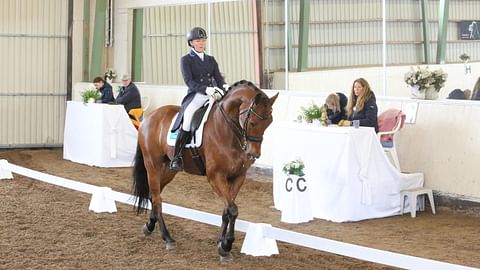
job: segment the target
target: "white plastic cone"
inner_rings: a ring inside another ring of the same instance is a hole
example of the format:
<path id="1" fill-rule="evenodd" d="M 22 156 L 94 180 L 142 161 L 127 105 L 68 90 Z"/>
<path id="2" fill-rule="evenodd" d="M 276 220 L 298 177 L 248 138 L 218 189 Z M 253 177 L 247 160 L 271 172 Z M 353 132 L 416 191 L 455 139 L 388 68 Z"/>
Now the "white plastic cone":
<path id="1" fill-rule="evenodd" d="M 92 196 L 91 201 L 89 206 L 89 210 L 97 213 L 101 213 L 105 212 L 112 213 L 117 212 L 117 207 L 116 209 L 115 201 L 111 198 L 109 198 L 108 194 L 112 191 L 111 188 L 107 187 L 97 187 L 92 194 Z"/>
<path id="2" fill-rule="evenodd" d="M 249 227 L 242 246 L 241 252 L 248 255 L 257 256 L 270 256 L 274 254 L 279 254 L 278 248 L 275 239 L 266 238 L 264 232 L 266 227 L 273 227 L 269 224 L 259 223 L 250 223 Z"/>
<path id="3" fill-rule="evenodd" d="M 0 161 L 0 179 L 13 179 L 13 176 L 10 170 L 7 169 L 8 161 L 3 159 L 1 160 Z"/>

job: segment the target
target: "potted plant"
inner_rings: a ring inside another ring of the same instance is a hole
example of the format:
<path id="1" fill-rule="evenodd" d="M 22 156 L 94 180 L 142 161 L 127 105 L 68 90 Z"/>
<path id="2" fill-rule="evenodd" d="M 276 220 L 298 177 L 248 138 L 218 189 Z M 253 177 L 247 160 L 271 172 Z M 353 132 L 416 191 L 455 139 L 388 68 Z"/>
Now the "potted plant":
<path id="1" fill-rule="evenodd" d="M 416 70 L 414 68 L 410 68 L 410 71 L 404 75 L 404 79 L 405 83 L 411 87 L 412 95 L 416 98 L 433 99 L 437 99 L 439 91 L 443 87 L 448 76 L 442 69 L 439 69 L 432 71 L 429 70 L 428 66 L 424 68 L 418 66 Z"/>
<path id="2" fill-rule="evenodd" d="M 304 162 L 299 158 L 297 158 L 297 159 L 284 164 L 282 171 L 286 174 L 289 175 L 296 175 L 301 177 L 305 175 L 303 171 L 303 170 L 305 167 Z"/>
<path id="3" fill-rule="evenodd" d="M 307 123 L 311 123 L 315 121 L 317 121 L 326 127 L 327 123 L 327 112 L 325 106 L 319 106 L 314 103 L 311 104 L 311 105 L 305 108 L 306 107 L 301 107 L 303 117 Z"/>
<path id="4" fill-rule="evenodd" d="M 100 93 L 97 89 L 93 88 L 89 88 L 89 89 L 84 90 L 81 94 L 82 99 L 84 103 L 94 103 L 101 98 L 101 94 Z"/>

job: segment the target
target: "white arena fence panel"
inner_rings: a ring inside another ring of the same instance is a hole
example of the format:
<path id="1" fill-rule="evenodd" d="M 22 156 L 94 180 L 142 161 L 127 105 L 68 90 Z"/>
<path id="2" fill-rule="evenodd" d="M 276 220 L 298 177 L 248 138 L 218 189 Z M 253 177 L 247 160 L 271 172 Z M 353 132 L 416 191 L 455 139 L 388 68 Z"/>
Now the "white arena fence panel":
<path id="1" fill-rule="evenodd" d="M 235 230 L 246 233 L 246 235 L 241 252 L 251 255 L 258 256 L 266 256 L 278 253 L 275 241 L 280 241 L 300 246 L 327 252 L 371 262 L 400 268 L 411 269 L 457 270 L 478 269 L 471 267 L 438 261 L 407 255 L 342 242 L 273 227 L 269 224 L 258 223 L 254 223 L 242 220 L 237 220 Z M 94 195 L 95 192 L 102 188 L 94 185 L 79 182 L 47 174 L 12 164 L 5 160 L 0 160 L 0 179 L 13 179 L 12 172 L 21 175 L 37 180 L 70 189 Z M 187 208 L 166 203 L 162 204 L 164 213 L 191 220 L 215 226 L 220 226 L 221 222 L 221 216 L 197 210 Z M 133 195 L 113 191 L 109 188 L 104 188 L 105 194 L 105 199 L 132 205 L 134 204 L 135 198 Z M 152 209 L 149 203 L 148 209 Z M 259 244 L 264 242 L 268 244 Z"/>

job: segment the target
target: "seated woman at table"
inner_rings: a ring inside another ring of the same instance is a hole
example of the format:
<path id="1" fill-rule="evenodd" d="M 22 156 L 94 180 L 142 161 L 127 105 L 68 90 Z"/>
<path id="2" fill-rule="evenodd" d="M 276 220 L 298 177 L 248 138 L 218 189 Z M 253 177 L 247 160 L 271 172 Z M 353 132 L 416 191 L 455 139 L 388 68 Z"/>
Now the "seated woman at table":
<path id="1" fill-rule="evenodd" d="M 338 93 L 333 93 L 328 96 L 327 97 L 325 101 L 325 106 L 327 109 L 327 111 L 328 121 L 329 119 L 331 124 L 338 124 L 341 120 L 345 120 L 346 118 L 346 113 L 345 108 L 348 102 L 347 98 L 343 93 L 337 92 Z"/>
<path id="2" fill-rule="evenodd" d="M 361 126 L 371 127 L 375 128 L 375 132 L 378 132 L 378 128 L 377 117 L 378 109 L 375 96 L 368 83 L 365 79 L 359 78 L 354 81 L 348 102 L 346 107 L 347 119 L 339 122 L 339 126 L 352 126 L 353 120 L 359 120 L 360 127 Z"/>
<path id="3" fill-rule="evenodd" d="M 114 103 L 115 99 L 113 95 L 112 87 L 110 84 L 100 77 L 96 77 L 93 81 L 95 87 L 101 94 L 101 99 L 102 103 Z"/>

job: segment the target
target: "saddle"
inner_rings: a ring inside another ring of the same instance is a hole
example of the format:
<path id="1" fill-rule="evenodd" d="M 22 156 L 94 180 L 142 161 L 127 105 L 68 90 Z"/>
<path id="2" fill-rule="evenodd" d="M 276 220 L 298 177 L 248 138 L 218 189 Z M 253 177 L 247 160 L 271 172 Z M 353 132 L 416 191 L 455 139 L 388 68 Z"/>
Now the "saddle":
<path id="1" fill-rule="evenodd" d="M 200 155 L 197 148 L 201 147 L 202 143 L 203 128 L 207 120 L 212 107 L 214 102 L 207 102 L 194 113 L 191 124 L 191 131 L 192 137 L 191 141 L 186 144 L 184 149 L 189 149 L 192 154 L 192 158 L 194 162 L 202 174 L 202 175 L 206 175 L 206 171 L 205 164 Z M 171 146 L 175 146 L 176 137 L 179 131 L 171 132 L 173 126 L 178 115 L 178 112 L 173 118 L 169 129 L 170 131 L 167 135 L 167 145 Z"/>
<path id="2" fill-rule="evenodd" d="M 201 147 L 202 143 L 203 136 L 203 128 L 207 120 L 212 106 L 213 106 L 213 102 L 208 101 L 195 112 L 192 119 L 191 126 L 192 140 L 186 144 L 185 148 L 197 148 Z M 176 136 L 177 138 L 178 129 L 174 132 L 168 132 L 167 137 L 167 145 L 171 146 L 175 146 Z M 178 115 L 177 113 L 172 119 L 172 121 L 169 130 L 173 130 L 172 129 L 174 123 Z"/>
<path id="3" fill-rule="evenodd" d="M 197 136 L 196 135 L 196 131 L 201 127 L 203 118 L 206 112 L 209 107 L 208 104 L 204 104 L 204 106 L 203 106 L 196 111 L 195 112 L 192 118 L 191 127 L 190 129 L 193 135 L 192 138 L 193 143 L 195 144 Z"/>

